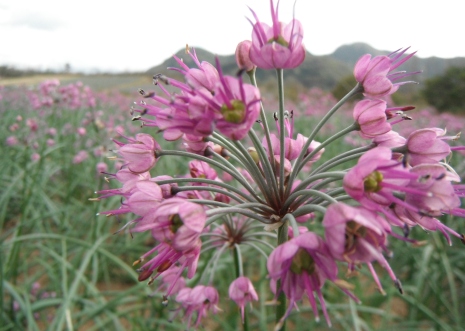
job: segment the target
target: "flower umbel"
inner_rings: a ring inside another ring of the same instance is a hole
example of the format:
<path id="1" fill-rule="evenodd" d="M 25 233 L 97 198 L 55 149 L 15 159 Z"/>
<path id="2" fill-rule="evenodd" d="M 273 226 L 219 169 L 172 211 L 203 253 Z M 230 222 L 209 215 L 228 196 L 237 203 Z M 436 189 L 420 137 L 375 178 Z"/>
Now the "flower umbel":
<path id="1" fill-rule="evenodd" d="M 428 231 L 441 231 L 451 245 L 451 234 L 465 242 L 463 236 L 439 220 L 443 214 L 465 218 L 465 210 L 460 208 L 465 189 L 460 177 L 448 161 L 452 153 L 464 146 L 448 146 L 460 136 L 448 136 L 440 128 L 421 128 L 404 137 L 396 129 L 403 121 L 416 121 L 403 112 L 414 110 L 413 106 L 396 106 L 387 97 L 407 82 L 397 82 L 410 74 L 394 70 L 414 56 L 404 49 L 385 56 L 363 55 L 355 66 L 354 74 L 358 83 L 346 96 L 321 115 L 303 116 L 297 103 L 285 110 L 283 69 L 294 69 L 304 61 L 303 26 L 295 19 L 284 25 L 278 18 L 278 7 L 270 0 L 272 26 L 262 23 L 254 12 L 252 40 L 240 43 L 235 52 L 239 71 L 235 77 L 225 74 L 217 58 L 215 65 L 199 60 L 193 48 L 185 51 L 196 67 L 175 56 L 178 67 L 170 69 L 184 77 L 178 80 L 157 73 L 154 77 L 155 92 L 139 91 L 143 99 L 132 108 L 133 120 L 140 121 L 148 132 L 125 138 L 127 142 L 115 140 L 120 168 L 114 175 L 105 170 L 106 179 L 119 182 L 121 186 L 100 191 L 98 200 L 118 195 L 121 199 L 121 207 L 100 213 L 107 216 L 136 215 L 119 231 L 146 232 L 151 236 L 146 253 L 136 259 L 140 280 L 151 284 L 159 278 L 158 294 L 164 305 L 174 297 L 178 314 L 182 309 L 188 326 L 199 327 L 209 312 L 220 313 L 221 297 L 227 295 L 238 305 L 244 330 L 249 330 L 248 303 L 259 299 L 252 282 L 268 278 L 276 307 L 275 331 L 283 328 L 287 318 L 306 295 L 317 321 L 320 308 L 328 325 L 332 325 L 323 293 L 328 283 L 333 284 L 352 301 L 359 302 L 347 275 L 354 276 L 359 268 L 367 268 L 381 293 L 385 293 L 374 263 L 381 265 L 397 289 L 402 293 L 400 281 L 387 259 L 390 240 L 402 240 L 407 244 L 419 245 L 419 241 L 409 237 L 409 229 L 417 225 Z M 260 91 L 255 76 L 255 69 L 277 69 L 278 91 L 276 101 Z M 353 147 L 342 144 L 340 139 L 354 132 L 367 142 L 365 146 Z M 353 109 L 352 120 L 342 112 L 334 116 L 343 105 Z M 360 92 L 367 98 L 351 104 L 350 97 Z M 340 265 L 347 266 L 346 276 L 339 275 Z M 276 122 L 275 130 L 270 129 L 270 121 Z M 244 83 L 245 71 L 251 83 Z M 16 141 L 9 139 L 7 144 L 14 145 Z M 219 284 L 228 284 L 227 290 Z"/>

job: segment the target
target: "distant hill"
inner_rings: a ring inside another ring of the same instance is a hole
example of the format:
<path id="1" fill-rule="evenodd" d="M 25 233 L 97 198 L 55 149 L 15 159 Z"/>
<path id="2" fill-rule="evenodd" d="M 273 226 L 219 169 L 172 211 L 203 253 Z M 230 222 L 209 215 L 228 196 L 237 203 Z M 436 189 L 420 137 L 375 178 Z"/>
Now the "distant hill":
<path id="1" fill-rule="evenodd" d="M 303 64 L 296 69 L 286 71 L 285 78 L 299 83 L 308 88 L 317 86 L 326 89 L 333 89 L 339 81 L 351 74 L 356 61 L 364 54 L 369 53 L 374 56 L 379 55 L 386 55 L 391 52 L 378 50 L 365 43 L 355 43 L 338 47 L 331 55 L 317 56 L 313 55 L 307 52 L 306 58 Z M 400 67 L 400 70 L 404 70 L 408 72 L 415 71 L 422 71 L 422 74 L 416 75 L 414 79 L 419 82 L 431 77 L 443 74 L 447 68 L 454 66 L 465 67 L 465 58 L 461 57 L 446 59 L 436 57 L 420 58 L 415 56 Z M 151 74 L 161 73 L 173 77 L 181 77 L 171 70 L 167 70 L 167 67 L 179 67 L 174 59 L 170 58 L 146 71 Z M 224 73 L 234 75 L 237 71 L 234 54 L 227 56 L 218 56 Z M 203 49 L 197 48 L 195 50 L 200 61 L 207 61 L 213 64 L 215 63 L 215 55 Z M 275 77 L 275 72 L 272 70 L 257 70 L 257 79 L 260 81 L 267 81 Z M 176 53 L 176 56 L 183 59 L 189 66 L 195 66 L 189 56 L 183 49 Z"/>

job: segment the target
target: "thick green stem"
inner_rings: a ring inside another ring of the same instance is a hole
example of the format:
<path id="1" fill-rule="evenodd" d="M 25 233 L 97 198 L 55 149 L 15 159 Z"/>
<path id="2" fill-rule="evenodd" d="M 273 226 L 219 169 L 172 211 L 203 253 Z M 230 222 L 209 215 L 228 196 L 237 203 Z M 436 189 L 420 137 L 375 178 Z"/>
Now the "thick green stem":
<path id="1" fill-rule="evenodd" d="M 234 253 L 234 260 L 236 275 L 236 279 L 242 276 L 243 276 L 243 270 L 242 259 L 239 245 L 235 244 L 233 249 Z M 248 323 L 248 316 L 246 308 L 247 307 L 243 307 L 244 310 L 242 322 L 243 322 L 243 329 L 244 331 L 248 331 L 249 330 Z"/>
<path id="2" fill-rule="evenodd" d="M 247 181 L 242 176 L 240 176 L 228 166 L 226 166 L 219 162 L 203 156 L 187 152 L 181 151 L 166 150 L 157 151 L 157 157 L 160 157 L 166 155 L 181 156 L 199 160 L 207 163 L 217 167 L 222 170 L 228 173 L 242 185 L 256 200 L 263 203 L 264 202 L 257 194 Z"/>
<path id="3" fill-rule="evenodd" d="M 286 310 L 286 298 L 285 294 L 282 290 L 278 296 L 278 302 L 276 308 L 276 324 L 281 324 L 281 328 L 278 330 L 282 331 L 285 331 L 285 322 L 282 322 L 282 318 L 285 314 Z M 288 241 L 288 227 L 287 222 L 283 222 L 285 223 L 278 229 L 278 246 Z M 276 288 L 279 290 L 281 287 L 281 282 L 280 278 L 277 282 Z"/>
<path id="4" fill-rule="evenodd" d="M 277 69 L 278 83 L 279 112 L 279 131 L 280 149 L 279 182 L 279 191 L 280 199 L 283 199 L 284 195 L 284 173 L 285 151 L 285 138 L 284 115 L 284 88 L 283 69 Z"/>

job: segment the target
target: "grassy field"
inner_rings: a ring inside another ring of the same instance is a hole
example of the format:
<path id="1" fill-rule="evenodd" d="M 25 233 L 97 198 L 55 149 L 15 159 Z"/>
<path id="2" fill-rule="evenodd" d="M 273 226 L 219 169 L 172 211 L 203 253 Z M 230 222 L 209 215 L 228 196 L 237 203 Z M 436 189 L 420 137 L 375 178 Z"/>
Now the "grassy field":
<path id="1" fill-rule="evenodd" d="M 99 171 L 116 172 L 120 164 L 108 159 L 114 146 L 111 139 L 117 137 L 117 129 L 131 135 L 141 131 L 152 133 L 159 142 L 162 135 L 149 128 L 140 129 L 131 119 L 129 108 L 138 97 L 137 86 L 149 90 L 152 77 L 130 75 L 112 76 L 84 76 L 67 75 L 56 77 L 67 90 L 76 92 L 78 96 L 72 103 L 62 91 L 50 103 L 42 98 L 38 83 L 53 77 L 20 78 L 0 82 L 0 149 L 2 157 L 0 164 L 0 289 L 1 295 L 0 331 L 17 330 L 185 330 L 181 312 L 172 299 L 166 308 L 156 283 L 137 282 L 138 274 L 131 264 L 155 244 L 149 235 L 117 230 L 131 218 L 96 216 L 98 212 L 118 208 L 121 200 L 117 197 L 96 202 L 88 199 L 96 196 L 95 191 L 117 187 L 111 181 L 107 182 Z M 325 286 L 324 293 L 333 324 L 332 330 L 464 330 L 465 292 L 465 251 L 459 239 L 453 238 L 453 246 L 449 247 L 441 235 L 414 228 L 411 236 L 426 242 L 423 247 L 413 247 L 405 242 L 392 240 L 390 264 L 403 284 L 404 294 L 400 295 L 385 271 L 377 267 L 386 295 L 379 293 L 366 267 L 361 268 L 357 277 L 349 279 L 355 286 L 354 292 L 363 302 L 359 305 L 354 304 L 334 286 Z M 230 271 L 232 256 L 226 252 L 214 280 L 220 292 L 220 313 L 204 318 L 201 329 L 231 331 L 241 329 L 237 306 L 227 297 L 228 285 L 233 278 Z M 254 256 L 244 262 L 261 300 L 250 311 L 251 330 L 270 330 L 274 324 L 273 308 L 267 303 L 272 299 L 264 261 L 257 262 Z M 298 132 L 307 133 L 333 100 L 325 93 L 315 90 L 287 107 L 299 113 Z M 323 321 L 315 322 L 308 302 L 304 300 L 299 312 L 293 310 L 287 326 L 289 330 L 330 330 Z M 183 175 L 186 169 L 182 162 L 162 159 L 152 175 Z M 350 112 L 344 110 L 331 122 L 330 129 L 317 139 L 321 140 L 348 123 Z M 422 115 L 418 120 L 441 124 L 464 126 L 464 119 L 432 115 L 426 118 Z M 327 157 L 337 155 L 350 144 L 360 143 L 356 134 L 325 150 Z M 464 220 L 448 218 L 442 220 L 461 234 L 465 232 Z M 456 163 L 462 177 L 465 172 L 463 163 Z M 164 148 L 179 149 L 179 144 L 171 143 Z M 405 131 L 413 129 L 411 124 L 402 124 Z M 339 277 L 344 278 L 345 270 L 341 264 Z M 273 110 L 273 100 L 268 97 L 267 103 Z M 199 269 L 205 268 L 206 259 L 200 262 Z"/>

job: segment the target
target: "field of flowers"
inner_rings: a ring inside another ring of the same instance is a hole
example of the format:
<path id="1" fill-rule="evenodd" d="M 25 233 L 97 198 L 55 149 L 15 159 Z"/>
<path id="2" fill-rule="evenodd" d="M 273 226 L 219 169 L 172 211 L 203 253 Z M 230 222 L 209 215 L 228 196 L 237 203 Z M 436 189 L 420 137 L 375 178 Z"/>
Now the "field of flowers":
<path id="1" fill-rule="evenodd" d="M 136 92 L 129 96 L 117 91 L 101 93 L 79 82 L 64 84 L 52 79 L 31 86 L 22 85 L 0 87 L 0 112 L 1 116 L 0 147 L 2 158 L 0 165 L 0 295 L 1 301 L 0 330 L 183 330 L 186 324 L 181 307 L 174 300 L 167 303 L 163 295 L 164 278 L 157 279 L 149 286 L 146 281 L 138 281 L 139 275 L 131 264 L 154 245 L 151 235 L 130 232 L 130 228 L 120 229 L 131 219 L 124 215 L 107 217 L 97 213 L 118 208 L 121 200 L 117 196 L 99 201 L 95 192 L 117 188 L 110 177 L 122 167 L 122 162 L 115 158 L 113 139 L 122 140 L 121 135 L 133 136 L 140 132 L 149 132 L 162 141 L 160 133 L 151 127 L 140 128 L 139 123 L 131 121 L 130 106 L 140 97 Z M 412 229 L 412 236 L 424 244 L 416 249 L 407 242 L 393 240 L 389 248 L 394 254 L 388 259 L 403 287 L 404 295 L 399 294 L 383 267 L 375 266 L 386 294 L 380 294 L 367 269 L 362 268 L 352 275 L 353 292 L 362 302 L 356 305 L 335 286 L 324 286 L 323 293 L 333 324 L 332 330 L 464 330 L 465 288 L 465 252 L 460 240 L 454 237 L 451 248 L 440 233 L 427 233 L 417 227 Z M 215 280 L 220 297 L 218 305 L 221 310 L 202 319 L 200 330 L 241 330 L 238 306 L 228 298 L 228 286 L 234 278 L 230 270 L 234 255 L 230 254 L 217 262 Z M 260 299 L 253 303 L 248 316 L 251 330 L 269 330 L 274 326 L 273 296 L 269 289 L 265 260 L 257 263 L 253 255 L 243 261 Z M 298 101 L 285 105 L 294 111 L 296 131 L 308 132 L 336 101 L 330 94 L 318 89 L 313 89 L 300 96 Z M 446 114 L 437 115 L 432 108 L 408 112 L 413 120 L 400 122 L 398 130 L 406 134 L 423 125 L 445 128 L 453 135 L 463 129 L 464 119 Z M 289 330 L 300 330 L 303 324 L 306 330 L 329 330 L 324 322 L 316 322 L 308 301 L 290 315 L 287 326 Z M 352 105 L 348 105 L 333 118 L 316 139 L 322 141 L 352 121 Z M 184 163 L 162 158 L 151 175 L 184 175 L 189 171 Z M 337 155 L 348 146 L 361 147 L 363 142 L 357 133 L 352 133 L 338 143 L 326 148 L 325 154 L 329 157 Z M 464 221 L 448 216 L 441 220 L 461 234 L 465 232 Z M 263 101 L 268 109 L 277 109 L 276 100 L 265 94 Z M 465 166 L 452 158 L 451 162 L 463 179 Z M 181 149 L 179 142 L 165 143 L 162 148 Z M 207 258 L 199 263 L 200 273 L 210 266 Z M 340 277 L 345 279 L 344 268 L 340 268 Z"/>

